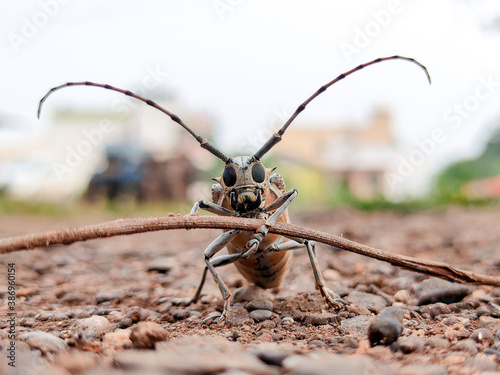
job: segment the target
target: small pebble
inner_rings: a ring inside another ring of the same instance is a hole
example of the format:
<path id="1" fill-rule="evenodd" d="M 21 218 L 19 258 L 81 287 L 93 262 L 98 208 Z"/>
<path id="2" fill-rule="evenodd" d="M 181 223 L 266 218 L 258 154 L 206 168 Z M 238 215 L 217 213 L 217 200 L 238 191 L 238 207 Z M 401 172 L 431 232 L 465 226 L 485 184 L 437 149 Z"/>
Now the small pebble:
<path id="1" fill-rule="evenodd" d="M 78 347 L 83 348 L 89 348 L 93 346 L 94 344 L 98 345 L 98 338 L 97 334 L 93 331 L 89 330 L 85 330 L 77 333 L 76 338 L 76 343 Z"/>
<path id="2" fill-rule="evenodd" d="M 125 292 L 121 290 L 109 290 L 111 291 L 107 291 L 99 293 L 94 296 L 95 299 L 97 304 L 100 304 L 104 302 L 111 301 L 120 301 L 124 299 L 125 297 Z"/>
<path id="3" fill-rule="evenodd" d="M 452 312 L 450 308 L 447 304 L 440 302 L 429 306 L 428 305 L 429 309 L 430 316 L 433 320 L 434 319 L 438 316 L 444 314 L 449 314 Z"/>
<path id="4" fill-rule="evenodd" d="M 137 306 L 133 306 L 127 310 L 126 317 L 130 318 L 134 324 L 141 321 L 143 317 L 143 315 L 141 311 L 141 308 Z"/>
<path id="5" fill-rule="evenodd" d="M 106 317 L 97 315 L 95 315 L 88 318 L 81 319 L 77 320 L 74 326 L 75 331 L 80 332 L 84 331 L 88 331 L 93 333 L 99 338 L 108 332 L 112 331 L 113 327 Z"/>
<path id="6" fill-rule="evenodd" d="M 294 319 L 293 318 L 289 316 L 286 316 L 281 319 L 281 324 L 285 326 L 292 325 L 294 323 Z"/>
<path id="7" fill-rule="evenodd" d="M 461 340 L 456 343 L 452 348 L 452 350 L 459 351 L 461 351 L 474 355 L 478 353 L 477 345 L 476 341 L 475 341 L 471 339 L 467 339 L 465 340 Z"/>
<path id="8" fill-rule="evenodd" d="M 359 342 L 355 337 L 351 336 L 347 336 L 345 337 L 344 338 L 344 345 L 349 348 L 358 348 L 359 344 Z"/>
<path id="9" fill-rule="evenodd" d="M 444 338 L 436 336 L 431 336 L 425 341 L 425 345 L 432 348 L 443 349 L 448 349 L 450 345 L 449 341 Z"/>
<path id="10" fill-rule="evenodd" d="M 372 320 L 368 330 L 368 336 L 371 346 L 374 346 L 380 344 L 385 345 L 389 345 L 396 341 L 403 331 L 403 325 L 404 313 L 402 309 L 395 307 L 389 307 L 384 310 Z"/>
<path id="11" fill-rule="evenodd" d="M 492 332 L 497 332 L 500 328 L 500 319 L 494 318 L 490 316 L 482 315 L 484 316 L 480 316 L 478 322 L 478 326 L 481 328 L 486 328 L 490 330 Z"/>
<path id="12" fill-rule="evenodd" d="M 162 326 L 158 324 L 153 322 L 146 321 L 144 322 L 140 322 L 131 328 L 130 339 L 136 348 L 150 349 L 154 348 L 156 342 L 165 341 L 168 339 L 168 332 Z"/>
<path id="13" fill-rule="evenodd" d="M 323 348 L 329 346 L 326 343 L 320 340 L 311 340 L 308 344 L 309 347 Z"/>
<path id="14" fill-rule="evenodd" d="M 185 309 L 176 309 L 171 312 L 172 317 L 176 320 L 183 320 L 189 318 L 191 314 L 189 313 L 191 312 Z"/>
<path id="15" fill-rule="evenodd" d="M 60 299 L 61 303 L 66 304 L 81 304 L 85 302 L 90 298 L 87 294 L 75 292 L 71 292 L 63 295 Z"/>
<path id="16" fill-rule="evenodd" d="M 421 338 L 414 335 L 409 335 L 411 336 L 401 338 L 398 342 L 399 342 L 399 346 L 400 350 L 404 353 L 407 354 L 415 352 L 419 352 L 424 346 L 424 340 Z"/>
<path id="17" fill-rule="evenodd" d="M 441 302 L 449 304 L 461 301 L 466 296 L 471 293 L 471 289 L 465 285 L 454 283 L 441 279 L 432 278 L 424 280 L 415 288 L 415 292 L 418 299 L 417 305 L 426 305 Z"/>
<path id="18" fill-rule="evenodd" d="M 325 325 L 331 323 L 338 323 L 340 322 L 340 318 L 337 314 L 329 313 L 312 313 L 307 316 L 304 321 L 304 324 L 310 324 L 316 326 Z"/>
<path id="19" fill-rule="evenodd" d="M 259 329 L 272 329 L 276 328 L 277 325 L 275 321 L 271 320 L 265 320 L 259 324 Z"/>
<path id="20" fill-rule="evenodd" d="M 496 318 L 500 318 L 500 304 L 499 306 L 500 301 L 497 300 L 488 302 L 487 308 L 487 312 L 492 316 Z"/>
<path id="21" fill-rule="evenodd" d="M 352 318 L 346 319 L 341 321 L 340 326 L 344 330 L 349 334 L 354 334 L 363 336 L 364 339 L 367 334 L 370 323 L 373 318 L 371 316 L 359 315 L 361 316 L 356 316 Z"/>
<path id="22" fill-rule="evenodd" d="M 103 338 L 103 346 L 105 350 L 119 350 L 128 349 L 133 347 L 133 343 L 130 339 L 131 331 L 130 329 L 119 329 L 115 331 L 105 334 Z"/>
<path id="23" fill-rule="evenodd" d="M 24 341 L 28 344 L 30 348 L 39 350 L 43 354 L 51 353 L 52 354 L 56 354 L 67 349 L 67 345 L 65 341 L 58 337 L 50 333 L 45 332 L 41 331 L 32 331 L 20 335 L 19 338 Z"/>
<path id="24" fill-rule="evenodd" d="M 485 328 L 479 328 L 474 331 L 470 337 L 473 340 L 478 343 L 484 344 L 488 346 L 494 345 L 493 344 L 495 340 L 494 336 L 491 331 Z"/>
<path id="25" fill-rule="evenodd" d="M 55 358 L 55 363 L 63 368 L 67 371 L 72 374 L 77 373 L 81 373 L 93 367 L 96 363 L 96 359 L 95 355 L 88 352 L 84 352 L 75 350 L 74 351 L 62 353 Z"/>
<path id="26" fill-rule="evenodd" d="M 271 318 L 272 314 L 273 314 L 271 311 L 267 310 L 255 310 L 251 312 L 249 316 L 256 322 L 261 322 L 267 319 Z"/>
<path id="27" fill-rule="evenodd" d="M 369 310 L 369 311 L 377 313 L 384 309 L 387 305 L 387 301 L 382 297 L 374 294 L 362 292 L 355 290 L 351 292 L 345 299 L 352 304 L 358 307 L 363 307 Z"/>
<path id="28" fill-rule="evenodd" d="M 155 271 L 159 273 L 168 273 L 172 268 L 176 266 L 176 263 L 172 257 L 160 257 L 151 261 L 147 266 L 147 272 L 151 272 Z"/>
<path id="29" fill-rule="evenodd" d="M 119 320 L 117 323 L 118 328 L 123 328 L 121 329 L 127 328 L 133 325 L 134 323 L 132 319 L 128 317 L 126 317 L 124 318 Z"/>
<path id="30" fill-rule="evenodd" d="M 396 302 L 400 302 L 404 304 L 408 304 L 410 300 L 410 295 L 408 291 L 409 290 L 403 289 L 399 290 L 394 294 L 394 299 Z"/>
<path id="31" fill-rule="evenodd" d="M 233 303 L 257 300 L 269 300 L 271 301 L 275 299 L 272 294 L 267 290 L 255 285 L 251 285 L 249 286 L 241 287 L 237 289 L 233 292 Z"/>
<path id="32" fill-rule="evenodd" d="M 440 322 L 447 326 L 453 326 L 455 324 L 459 323 L 458 319 L 454 316 L 450 316 L 445 318 Z"/>
<path id="33" fill-rule="evenodd" d="M 257 357 L 265 363 L 269 365 L 281 367 L 283 362 L 286 358 L 290 356 L 290 353 L 289 353 L 282 351 L 268 350 L 270 351 L 260 351 L 256 353 Z"/>
<path id="34" fill-rule="evenodd" d="M 74 318 L 79 319 L 87 318 L 93 315 L 95 315 L 96 309 L 96 308 L 92 306 L 93 307 L 87 307 L 76 310 L 74 314 Z"/>
<path id="35" fill-rule="evenodd" d="M 249 313 L 244 307 L 240 306 L 235 306 L 233 305 L 229 312 L 227 316 L 226 321 L 229 326 L 240 326 L 253 323 L 252 319 L 250 319 Z"/>
<path id="36" fill-rule="evenodd" d="M 256 310 L 266 310 L 273 311 L 273 302 L 269 300 L 265 300 L 259 299 L 258 300 L 254 300 L 249 302 L 246 306 L 246 309 L 250 312 Z"/>

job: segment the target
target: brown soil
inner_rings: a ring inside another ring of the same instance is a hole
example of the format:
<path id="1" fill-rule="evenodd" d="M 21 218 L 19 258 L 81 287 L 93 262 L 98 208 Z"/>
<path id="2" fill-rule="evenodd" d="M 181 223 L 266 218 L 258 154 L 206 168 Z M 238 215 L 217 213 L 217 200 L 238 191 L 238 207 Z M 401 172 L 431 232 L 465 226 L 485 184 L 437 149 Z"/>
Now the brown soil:
<path id="1" fill-rule="evenodd" d="M 7 313 L 7 263 L 16 263 L 16 339 L 26 332 L 42 331 L 51 333 L 65 341 L 69 348 L 63 353 L 41 351 L 43 360 L 62 373 L 85 371 L 90 374 L 108 368 L 126 370 L 116 365 L 116 353 L 134 346 L 108 346 L 99 334 L 90 335 L 87 341 L 76 325 L 77 321 L 95 315 L 105 316 L 111 324 L 109 332 L 133 327 L 141 321 L 155 321 L 167 331 L 158 333 L 159 341 L 170 341 L 187 336 L 222 336 L 242 344 L 243 351 L 266 342 L 282 344 L 301 355 L 318 350 L 345 355 L 358 354 L 368 355 L 379 370 L 396 373 L 404 368 L 436 365 L 449 373 L 464 373 L 464 368 L 474 371 L 498 369 L 497 345 L 499 341 L 495 307 L 500 294 L 500 288 L 473 286 L 462 301 L 448 301 L 418 306 L 418 285 L 427 277 L 341 250 L 318 245 L 317 251 L 320 267 L 329 287 L 351 301 L 356 292 L 363 292 L 359 304 L 351 304 L 339 311 L 329 308 L 314 287 L 314 280 L 307 255 L 303 250 L 295 251 L 291 272 L 282 288 L 270 291 L 274 298 L 272 315 L 259 323 L 247 313 L 245 301 L 236 305 L 226 325 L 202 324 L 200 320 L 222 307 L 220 293 L 212 279 L 208 276 L 201 301 L 188 307 L 160 301 L 164 297 L 192 297 L 203 272 L 203 250 L 220 232 L 216 230 L 178 230 L 112 238 L 1 256 L 2 269 L 0 291 L 3 296 L 2 310 Z M 492 275 L 497 275 L 500 267 L 499 232 L 500 211 L 491 208 L 469 209 L 454 209 L 437 212 L 425 212 L 408 215 L 393 213 L 365 213 L 343 210 L 330 213 L 291 215 L 294 223 L 343 236 L 352 240 L 396 253 L 446 262 L 456 267 Z M 407 349 L 396 346 L 370 348 L 367 339 L 367 327 L 361 324 L 357 327 L 343 322 L 360 316 L 367 317 L 366 323 L 384 307 L 371 302 L 370 296 L 380 296 L 387 306 L 400 306 L 405 310 L 402 338 L 416 335 L 424 346 Z M 90 219 L 65 221 L 35 217 L 0 217 L 0 237 L 89 224 Z M 219 268 L 222 277 L 233 291 L 248 284 L 233 265 Z M 59 359 L 68 353 L 92 352 L 92 358 L 75 371 L 73 360 Z M 487 342 L 472 335 L 480 326 L 490 330 L 493 340 Z M 7 339 L 8 323 L 2 318 L 0 339 Z M 295 373 L 279 362 L 273 369 L 280 373 Z M 30 350 L 19 344 L 18 352 Z M 322 320 L 318 313 L 331 313 Z M 469 339 L 472 345 L 457 345 Z M 95 224 L 105 219 L 91 218 Z M 474 358 L 475 362 L 466 363 L 468 358 Z M 432 342 L 442 340 L 438 346 Z"/>

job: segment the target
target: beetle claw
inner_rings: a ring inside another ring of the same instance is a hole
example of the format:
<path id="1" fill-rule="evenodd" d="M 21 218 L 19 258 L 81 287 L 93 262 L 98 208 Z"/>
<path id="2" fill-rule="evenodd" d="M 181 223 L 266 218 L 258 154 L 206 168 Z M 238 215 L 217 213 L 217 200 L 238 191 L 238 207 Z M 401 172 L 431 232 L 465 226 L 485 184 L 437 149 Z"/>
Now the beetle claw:
<path id="1" fill-rule="evenodd" d="M 320 288 L 320 291 L 322 295 L 330 306 L 338 310 L 349 304 L 349 302 L 340 297 L 340 296 L 327 287 L 326 286 L 322 288 Z"/>
<path id="2" fill-rule="evenodd" d="M 220 322 L 222 316 L 220 313 L 216 312 L 210 314 L 200 322 L 203 324 L 210 324 L 208 323 L 216 324 Z"/>
<path id="3" fill-rule="evenodd" d="M 255 253 L 258 249 L 259 245 L 259 241 L 255 239 L 250 239 L 252 240 L 248 241 L 247 246 L 248 250 L 243 253 L 242 256 L 243 259 L 247 259 L 251 256 L 255 254 Z"/>

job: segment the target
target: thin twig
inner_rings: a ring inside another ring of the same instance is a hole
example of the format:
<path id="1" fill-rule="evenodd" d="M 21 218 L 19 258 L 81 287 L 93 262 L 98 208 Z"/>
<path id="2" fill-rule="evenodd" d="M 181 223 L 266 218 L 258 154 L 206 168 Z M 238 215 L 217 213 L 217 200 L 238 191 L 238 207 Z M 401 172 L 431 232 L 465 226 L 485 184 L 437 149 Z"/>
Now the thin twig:
<path id="1" fill-rule="evenodd" d="M 60 244 L 68 245 L 77 242 L 93 239 L 155 231 L 175 229 L 215 228 L 220 229 L 237 229 L 255 231 L 264 223 L 262 220 L 230 217 L 212 216 L 169 215 L 165 217 L 121 219 L 105 223 L 64 230 L 41 233 L 0 239 L 0 254 Z M 456 282 L 500 286 L 500 277 L 477 274 L 472 272 L 455 268 L 445 263 L 418 259 L 402 255 L 395 254 L 357 243 L 338 236 L 291 224 L 275 223 L 269 232 L 290 237 L 308 239 L 386 262 L 399 267 Z"/>

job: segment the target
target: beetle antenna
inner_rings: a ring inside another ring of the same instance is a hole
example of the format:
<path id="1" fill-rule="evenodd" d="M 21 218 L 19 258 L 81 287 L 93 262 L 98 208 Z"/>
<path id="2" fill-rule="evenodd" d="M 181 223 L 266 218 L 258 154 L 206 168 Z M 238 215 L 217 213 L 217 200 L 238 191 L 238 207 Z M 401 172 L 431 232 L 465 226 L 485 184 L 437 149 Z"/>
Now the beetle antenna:
<path id="1" fill-rule="evenodd" d="M 345 73 L 341 74 L 333 80 L 322 86 L 312 95 L 296 109 L 292 116 L 290 117 L 278 132 L 274 133 L 271 137 L 254 155 L 256 158 L 260 159 L 278 143 L 281 141 L 283 135 L 289 126 L 295 119 L 306 107 L 309 103 L 331 86 L 351 74 L 373 64 L 375 64 L 384 61 L 396 59 L 406 60 L 414 63 L 424 70 L 430 85 L 431 79 L 425 66 L 412 58 L 404 57 L 396 55 L 394 56 L 382 58 L 378 58 L 370 62 L 360 65 Z"/>
<path id="2" fill-rule="evenodd" d="M 128 90 L 124 90 L 107 84 L 102 84 L 85 81 L 86 82 L 69 82 L 53 88 L 48 91 L 40 101 L 38 108 L 37 117 L 40 118 L 41 110 L 44 102 L 53 92 L 66 87 L 75 86 L 91 86 L 98 87 L 118 92 L 141 101 L 151 106 L 169 116 L 172 120 L 180 125 L 194 137 L 199 143 L 201 147 L 207 150 L 226 163 L 229 159 L 229 157 L 220 151 L 208 140 L 202 137 L 188 126 L 176 115 L 165 109 L 153 101 L 140 96 Z"/>

